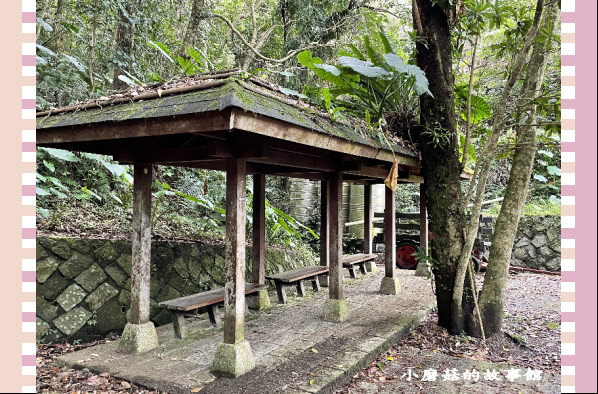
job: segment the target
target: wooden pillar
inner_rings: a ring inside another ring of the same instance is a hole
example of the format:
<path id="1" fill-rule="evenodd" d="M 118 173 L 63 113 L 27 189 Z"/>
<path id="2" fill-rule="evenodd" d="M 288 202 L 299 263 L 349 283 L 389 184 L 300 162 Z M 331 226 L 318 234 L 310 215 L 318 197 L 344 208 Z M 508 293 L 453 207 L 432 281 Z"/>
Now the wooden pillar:
<path id="1" fill-rule="evenodd" d="M 428 239 L 429 241 L 428 232 L 429 234 L 428 225 L 427 214 L 426 199 L 425 186 L 422 182 L 420 185 L 420 250 L 428 257 L 428 246 L 429 248 Z M 415 274 L 417 276 L 427 276 L 428 272 L 428 264 L 425 262 L 419 262 Z"/>
<path id="2" fill-rule="evenodd" d="M 372 186 L 368 184 L 369 185 L 364 185 L 364 246 L 363 253 L 368 254 L 373 253 L 372 246 L 372 233 L 373 229 L 372 216 Z"/>
<path id="3" fill-rule="evenodd" d="M 233 157 L 226 160 L 226 226 L 225 247 L 226 269 L 224 306 L 225 312 L 223 342 L 218 345 L 212 366 L 212 370 L 217 373 L 233 377 L 240 376 L 254 368 L 255 364 L 249 342 L 244 340 L 245 308 L 245 240 L 246 208 L 246 160 Z"/>
<path id="4" fill-rule="evenodd" d="M 325 180 L 321 182 L 321 215 L 320 238 L 320 265 L 325 266 L 329 266 L 329 251 L 330 247 L 329 240 L 329 192 L 329 183 Z"/>
<path id="5" fill-rule="evenodd" d="M 329 224 L 329 232 L 330 244 L 329 257 L 329 298 L 337 300 L 343 299 L 343 290 L 342 285 L 343 279 L 342 256 L 342 173 L 336 172 L 331 174 L 329 181 Z"/>
<path id="6" fill-rule="evenodd" d="M 385 186 L 385 211 L 384 222 L 385 228 L 384 232 L 385 236 L 385 276 L 383 277 L 380 290 L 382 294 L 395 295 L 400 291 L 400 286 L 396 274 L 396 224 L 395 191 Z"/>
<path id="7" fill-rule="evenodd" d="M 395 277 L 396 263 L 396 217 L 395 192 L 389 188 L 385 186 L 385 214 L 384 218 L 385 232 L 385 277 L 391 278 Z"/>
<path id="8" fill-rule="evenodd" d="M 246 214 L 246 163 L 244 159 L 234 158 L 228 158 L 226 164 L 226 227 L 225 246 L 226 268 L 224 309 L 225 309 L 224 332 L 224 344 L 236 344 L 244 340 L 245 307 L 245 236 Z"/>
<path id="9" fill-rule="evenodd" d="M 265 190 L 266 179 L 264 174 L 257 174 L 253 176 L 253 222 L 252 275 L 252 283 L 257 284 L 265 284 Z M 258 291 L 257 296 L 253 296 L 246 299 L 249 308 L 257 310 L 264 310 L 271 307 L 267 289 Z"/>
<path id="10" fill-rule="evenodd" d="M 152 165 L 147 163 L 139 163 L 134 165 L 133 217 L 132 224 L 133 231 L 132 242 L 131 298 L 130 323 L 135 324 L 143 324 L 149 322 L 150 302 L 150 284 L 151 236 L 151 196 L 152 174 Z"/>
<path id="11" fill-rule="evenodd" d="M 252 252 L 253 256 L 252 275 L 252 283 L 257 284 L 265 284 L 265 175 L 261 174 L 253 175 L 253 248 Z"/>
<path id="12" fill-rule="evenodd" d="M 150 276 L 151 270 L 150 266 L 151 256 L 151 203 L 152 163 L 135 163 L 134 169 L 133 212 L 131 288 L 131 297 L 130 320 L 125 327 L 119 345 L 119 349 L 135 353 L 144 353 L 160 346 L 153 322 L 149 321 L 150 313 Z"/>
<path id="13" fill-rule="evenodd" d="M 330 193 L 328 181 L 325 180 L 320 183 L 321 213 L 320 238 L 320 266 L 329 266 L 330 244 L 330 237 L 329 218 L 330 214 L 329 209 L 329 199 Z M 329 283 L 329 276 L 321 276 L 319 279 L 321 286 L 327 287 Z"/>
<path id="14" fill-rule="evenodd" d="M 347 300 L 343 296 L 342 237 L 342 173 L 338 172 L 334 172 L 329 175 L 328 180 L 328 216 L 329 238 L 329 298 L 325 306 L 322 318 L 325 320 L 335 322 L 343 322 L 347 320 L 349 316 Z"/>

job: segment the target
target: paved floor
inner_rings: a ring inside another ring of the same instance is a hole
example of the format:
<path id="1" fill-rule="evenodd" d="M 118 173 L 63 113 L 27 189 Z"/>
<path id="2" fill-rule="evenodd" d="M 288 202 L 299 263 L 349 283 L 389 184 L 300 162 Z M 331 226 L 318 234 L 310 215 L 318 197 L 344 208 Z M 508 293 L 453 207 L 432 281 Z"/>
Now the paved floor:
<path id="1" fill-rule="evenodd" d="M 355 279 L 345 279 L 344 292 L 349 304 L 350 319 L 343 323 L 322 322 L 320 315 L 327 296 L 327 287 L 318 293 L 309 291 L 305 298 L 296 297 L 289 290 L 289 304 L 279 305 L 271 292 L 272 309 L 247 316 L 246 339 L 250 342 L 256 366 L 253 371 L 237 379 L 215 377 L 210 370 L 217 344 L 222 341 L 222 329 L 211 329 L 206 316 L 202 315 L 189 322 L 189 337 L 184 340 L 175 339 L 171 324 L 157 328 L 161 348 L 142 355 L 131 355 L 118 351 L 118 341 L 89 348 L 63 356 L 57 360 L 59 364 L 78 369 L 86 368 L 96 373 L 106 373 L 156 390 L 189 393 L 201 388 L 201 393 L 237 393 L 312 392 L 330 391 L 335 386 L 346 381 L 356 372 L 417 325 L 430 311 L 435 304 L 429 280 L 414 276 L 414 271 L 400 270 L 399 274 L 402 290 L 398 296 L 386 296 L 379 293 L 382 272 Z"/>

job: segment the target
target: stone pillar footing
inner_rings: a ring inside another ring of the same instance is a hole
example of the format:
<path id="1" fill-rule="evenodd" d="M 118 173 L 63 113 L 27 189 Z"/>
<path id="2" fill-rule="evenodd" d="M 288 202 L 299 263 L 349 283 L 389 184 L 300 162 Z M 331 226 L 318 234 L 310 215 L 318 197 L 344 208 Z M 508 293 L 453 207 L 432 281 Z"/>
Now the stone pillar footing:
<path id="1" fill-rule="evenodd" d="M 260 311 L 268 309 L 271 307 L 270 300 L 267 289 L 259 291 L 256 296 L 252 296 L 247 298 L 246 299 L 247 304 L 250 309 Z"/>
<path id="2" fill-rule="evenodd" d="M 335 322 L 339 323 L 348 320 L 349 316 L 348 304 L 347 300 L 344 298 L 339 300 L 335 299 L 328 299 L 324 307 L 324 313 L 321 318 L 326 321 Z"/>
<path id="3" fill-rule="evenodd" d="M 319 280 L 321 288 L 322 287 L 328 287 L 329 285 L 329 277 L 326 275 L 322 275 L 324 276 L 319 276 Z"/>
<path id="4" fill-rule="evenodd" d="M 374 261 L 367 261 L 365 264 L 366 269 L 368 273 L 370 273 L 375 274 L 379 272 L 379 268 L 377 266 Z"/>
<path id="5" fill-rule="evenodd" d="M 427 277 L 428 275 L 429 270 L 428 263 L 420 262 L 420 264 L 419 262 L 415 271 L 415 276 L 423 276 Z"/>
<path id="6" fill-rule="evenodd" d="M 252 370 L 255 366 L 250 345 L 248 341 L 244 340 L 235 344 L 220 343 L 217 348 L 212 367 L 212 371 L 215 373 L 231 377 L 238 377 Z"/>
<path id="7" fill-rule="evenodd" d="M 144 353 L 160 346 L 155 328 L 153 322 L 148 322 L 143 324 L 137 324 L 127 323 L 125 327 L 119 343 L 119 349 L 135 353 Z"/>
<path id="8" fill-rule="evenodd" d="M 390 295 L 397 295 L 401 290 L 400 284 L 398 278 L 394 278 L 384 277 L 382 279 L 380 290 L 381 294 Z"/>

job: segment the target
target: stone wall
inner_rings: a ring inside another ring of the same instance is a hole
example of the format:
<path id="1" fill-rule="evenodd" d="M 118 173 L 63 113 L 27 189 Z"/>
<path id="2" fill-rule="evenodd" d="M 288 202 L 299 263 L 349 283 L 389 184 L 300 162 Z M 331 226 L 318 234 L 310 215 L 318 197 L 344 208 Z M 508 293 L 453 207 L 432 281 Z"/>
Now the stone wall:
<path id="1" fill-rule="evenodd" d="M 511 265 L 549 271 L 561 271 L 561 220 L 560 216 L 522 216 L 518 227 L 511 258 Z"/>
<path id="2" fill-rule="evenodd" d="M 126 324 L 130 305 L 131 274 L 131 241 L 119 240 L 37 237 L 37 341 L 50 342 L 81 340 L 86 341 L 104 337 L 112 333 L 120 333 Z M 170 323 L 170 313 L 158 305 L 159 302 L 224 286 L 225 273 L 224 245 L 215 244 L 165 242 L 152 242 L 151 259 L 151 286 L 150 317 L 157 326 Z M 266 248 L 266 275 L 315 264 L 311 253 Z M 251 247 L 246 250 L 247 262 L 247 276 L 249 278 L 252 258 Z"/>

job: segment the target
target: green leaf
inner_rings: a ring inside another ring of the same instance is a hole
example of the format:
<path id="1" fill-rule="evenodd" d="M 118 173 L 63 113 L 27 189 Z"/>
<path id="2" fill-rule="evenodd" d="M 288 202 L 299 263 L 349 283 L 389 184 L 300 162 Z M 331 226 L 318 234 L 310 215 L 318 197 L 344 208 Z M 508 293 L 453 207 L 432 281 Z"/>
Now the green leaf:
<path id="1" fill-rule="evenodd" d="M 365 61 L 366 59 L 366 58 L 362 53 L 355 45 L 351 44 L 349 44 L 349 46 L 354 55 L 359 59 Z"/>
<path id="2" fill-rule="evenodd" d="M 53 188 L 50 188 L 50 191 L 56 195 L 58 197 L 62 199 L 64 199 L 68 197 L 67 195 Z"/>
<path id="3" fill-rule="evenodd" d="M 341 56 L 339 59 L 339 63 L 344 66 L 350 68 L 361 75 L 371 78 L 377 78 L 384 77 L 390 75 L 386 70 L 378 66 L 374 66 L 371 62 L 363 61 L 353 57 Z"/>
<path id="4" fill-rule="evenodd" d="M 52 32 L 53 30 L 54 29 L 41 18 L 39 17 L 36 18 L 38 24 L 46 31 L 48 32 Z"/>
<path id="5" fill-rule="evenodd" d="M 562 176 L 561 175 L 561 170 L 559 167 L 553 166 L 547 166 L 547 170 L 550 175 Z"/>
<path id="6" fill-rule="evenodd" d="M 45 189 L 40 187 L 36 187 L 36 195 L 43 196 L 50 195 L 50 193 Z"/>
<path id="7" fill-rule="evenodd" d="M 53 51 L 47 48 L 46 47 L 39 44 L 36 44 L 36 48 L 50 56 L 54 57 L 58 56 Z"/>
<path id="8" fill-rule="evenodd" d="M 71 152 L 66 150 L 52 148 L 40 147 L 39 149 L 46 152 L 52 156 L 57 158 L 63 160 L 71 162 L 77 162 L 79 161 L 78 157 Z"/>
<path id="9" fill-rule="evenodd" d="M 115 163 L 111 163 L 103 160 L 99 160 L 102 165 L 106 168 L 114 175 L 118 177 L 119 177 L 126 171 L 124 167 L 121 165 Z"/>
<path id="10" fill-rule="evenodd" d="M 133 80 L 128 77 L 124 75 L 120 75 L 119 74 L 118 79 L 124 82 L 130 86 L 135 86 L 137 85 Z"/>
<path id="11" fill-rule="evenodd" d="M 202 58 L 202 54 L 200 51 L 193 47 L 188 47 L 186 50 L 186 51 L 192 59 L 196 61 L 199 65 L 204 66 L 204 64 Z"/>
<path id="12" fill-rule="evenodd" d="M 279 91 L 282 93 L 286 95 L 298 97 L 308 101 L 309 97 L 294 90 L 285 88 L 280 86 Z"/>
<path id="13" fill-rule="evenodd" d="M 380 38 L 383 44 L 386 54 L 391 53 L 395 53 L 395 52 L 382 25 L 382 24 L 379 23 L 378 25 L 380 32 L 379 31 Z"/>
<path id="14" fill-rule="evenodd" d="M 538 153 L 548 157 L 551 158 L 554 156 L 552 152 L 544 150 L 538 150 Z"/>
<path id="15" fill-rule="evenodd" d="M 404 64 L 403 60 L 393 53 L 388 53 L 384 55 L 384 58 L 387 64 L 393 68 L 398 72 L 401 73 L 406 73 L 407 69 Z"/>
<path id="16" fill-rule="evenodd" d="M 549 180 L 547 178 L 542 175 L 538 174 L 534 174 L 533 177 L 535 179 L 541 182 L 545 183 Z"/>
<path id="17" fill-rule="evenodd" d="M 187 59 L 182 58 L 184 57 L 179 56 L 178 55 L 177 60 L 184 73 L 188 75 L 192 76 L 195 74 L 195 70 L 193 64 Z"/>
<path id="18" fill-rule="evenodd" d="M 48 168 L 51 172 L 53 172 L 55 171 L 55 167 L 53 163 L 45 160 L 43 160 L 43 162 L 44 166 Z"/>
<path id="19" fill-rule="evenodd" d="M 165 57 L 171 62 L 174 63 L 174 61 L 170 55 L 170 50 L 163 44 L 159 42 L 149 40 L 148 43 L 155 48 Z"/>

